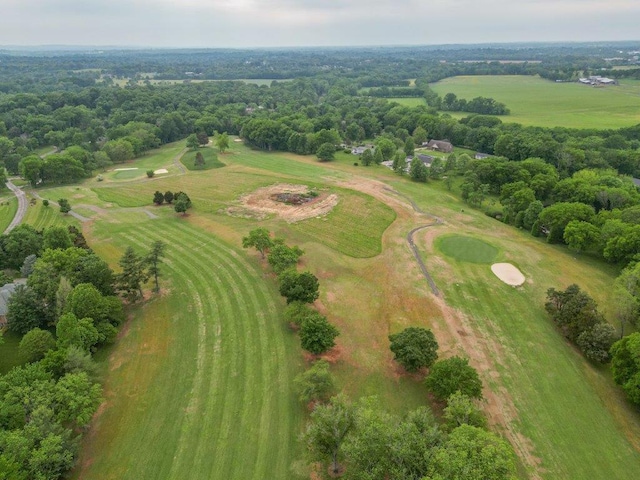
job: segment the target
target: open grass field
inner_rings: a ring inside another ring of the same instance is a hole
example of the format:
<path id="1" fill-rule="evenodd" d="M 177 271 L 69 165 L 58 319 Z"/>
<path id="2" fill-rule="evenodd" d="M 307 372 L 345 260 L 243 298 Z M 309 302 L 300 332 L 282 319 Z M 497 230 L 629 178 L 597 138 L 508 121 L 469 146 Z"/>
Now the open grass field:
<path id="1" fill-rule="evenodd" d="M 86 181 L 83 185 L 41 190 L 40 195 L 54 199 L 66 196 L 79 211 L 95 220 L 82 225 L 92 247 L 114 266 L 128 244 L 143 253 L 153 239 L 164 239 L 169 245 L 160 295 L 131 310 L 131 320 L 103 362 L 106 400 L 86 439 L 75 478 L 184 478 L 184 471 L 192 478 L 296 478 L 305 474 L 298 437 L 305 415 L 292 386 L 292 379 L 305 362 L 296 338 L 280 320 L 283 303 L 276 290 L 274 278 L 255 252 L 240 249 L 241 237 L 261 225 L 305 250 L 300 268 L 314 272 L 320 280 L 320 297 L 315 306 L 342 331 L 329 357 L 340 388 L 354 398 L 376 394 L 382 405 L 398 414 L 429 402 L 420 376 L 407 376 L 391 358 L 387 336 L 409 326 L 433 327 L 444 355 L 459 354 L 470 356 L 486 383 L 484 407 L 493 425 L 513 443 L 521 459 L 523 478 L 566 479 L 625 479 L 640 476 L 640 415 L 626 403 L 605 369 L 594 368 L 561 338 L 543 311 L 545 289 L 579 283 L 608 311 L 608 290 L 617 269 L 547 244 L 470 209 L 436 181 L 424 186 L 396 176 L 384 167 L 354 167 L 352 155 L 339 153 L 335 162 L 322 163 L 311 157 L 254 151 L 234 141 L 229 152 L 219 157 L 227 167 L 149 179 Z M 339 203 L 328 215 L 290 224 L 274 215 L 260 219 L 231 216 L 225 211 L 243 195 L 276 183 L 306 184 L 339 194 Z M 387 190 L 388 186 L 415 200 L 422 209 L 444 218 L 445 224 L 420 231 L 414 238 L 445 299 L 433 297 L 406 244 L 406 232 L 433 219 L 414 212 L 407 200 Z M 195 204 L 187 217 L 177 216 L 169 206 L 151 207 L 153 191 L 186 190 Z M 488 268 L 492 261 L 510 261 L 526 275 L 527 283 L 518 289 L 502 284 Z M 69 220 L 50 207 L 48 212 L 39 203 L 29 210 L 27 222 L 42 225 Z M 177 153 L 161 149 L 156 154 L 172 160 Z M 143 208 L 160 218 L 150 219 Z"/>
<path id="2" fill-rule="evenodd" d="M 426 100 L 423 98 L 414 98 L 398 97 L 396 98 L 388 98 L 387 100 L 391 102 L 395 102 L 401 105 L 409 107 L 426 106 Z"/>
<path id="3" fill-rule="evenodd" d="M 190 170 L 207 170 L 215 168 L 220 168 L 226 165 L 220 161 L 216 152 L 213 148 L 209 147 L 204 148 L 201 148 L 196 151 L 189 151 L 182 155 L 180 160 L 185 167 Z M 204 159 L 204 165 L 200 166 L 195 166 L 195 158 L 198 152 L 202 154 Z"/>
<path id="4" fill-rule="evenodd" d="M 634 82 L 622 80 L 620 85 L 596 88 L 575 83 L 557 83 L 536 77 L 520 76 L 462 76 L 445 79 L 430 86 L 441 97 L 450 92 L 468 100 L 478 96 L 490 97 L 506 104 L 511 111 L 510 115 L 501 117 L 503 121 L 531 125 L 551 127 L 555 126 L 604 129 L 626 127 L 640 123 L 640 86 Z M 470 114 L 451 112 L 453 116 L 459 118 Z"/>

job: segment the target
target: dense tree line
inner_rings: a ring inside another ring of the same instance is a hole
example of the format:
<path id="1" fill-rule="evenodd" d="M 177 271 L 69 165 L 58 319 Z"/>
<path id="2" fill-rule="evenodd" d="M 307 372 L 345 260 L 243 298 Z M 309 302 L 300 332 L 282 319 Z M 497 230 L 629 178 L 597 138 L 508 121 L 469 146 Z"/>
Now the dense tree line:
<path id="1" fill-rule="evenodd" d="M 51 227 L 40 233 L 27 225 L 20 225 L 8 234 L 0 236 L 0 268 L 26 277 L 26 284 L 18 286 L 8 302 L 7 329 L 22 336 L 18 349 L 26 365 L 17 367 L 0 377 L 0 478 L 58 480 L 73 467 L 81 438 L 102 398 L 92 354 L 101 346 L 115 341 L 118 328 L 125 320 L 122 301 L 114 294 L 119 291 L 130 302 L 141 298 L 142 286 L 151 276 L 154 280 L 155 292 L 159 290 L 160 267 L 164 251 L 164 242 L 154 242 L 147 256 L 140 256 L 129 247 L 120 261 L 122 272 L 116 275 L 88 246 L 82 234 L 74 227 Z"/>

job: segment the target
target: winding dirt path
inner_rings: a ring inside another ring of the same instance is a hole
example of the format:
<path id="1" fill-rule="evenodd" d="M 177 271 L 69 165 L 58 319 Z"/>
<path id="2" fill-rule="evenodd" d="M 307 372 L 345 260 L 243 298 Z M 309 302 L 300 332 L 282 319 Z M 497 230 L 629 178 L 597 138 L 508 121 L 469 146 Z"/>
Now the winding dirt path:
<path id="1" fill-rule="evenodd" d="M 26 213 L 28 205 L 25 193 L 23 190 L 15 185 L 14 185 L 10 180 L 6 182 L 6 186 L 12 191 L 18 200 L 18 208 L 14 217 L 9 226 L 4 230 L 5 235 L 11 231 L 21 223 Z"/>

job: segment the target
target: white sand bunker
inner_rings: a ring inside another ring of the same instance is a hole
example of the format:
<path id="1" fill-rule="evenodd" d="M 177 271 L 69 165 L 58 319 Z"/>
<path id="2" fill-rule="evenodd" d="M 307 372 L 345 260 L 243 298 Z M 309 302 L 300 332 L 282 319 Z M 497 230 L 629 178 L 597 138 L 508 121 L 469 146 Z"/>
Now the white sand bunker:
<path id="1" fill-rule="evenodd" d="M 518 286 L 522 285 L 525 281 L 525 277 L 520 271 L 520 270 L 513 265 L 509 263 L 496 263 L 491 266 L 491 270 L 500 280 L 509 285 L 514 286 Z"/>
<path id="2" fill-rule="evenodd" d="M 133 167 L 129 168 L 119 168 L 113 170 L 115 171 L 125 171 L 138 170 L 138 168 L 136 167 Z"/>
<path id="3" fill-rule="evenodd" d="M 338 195 L 325 192 L 319 192 L 309 197 L 310 190 L 307 185 L 276 184 L 256 190 L 250 194 L 244 196 L 240 199 L 243 209 L 259 214 L 276 214 L 289 223 L 293 223 L 310 218 L 322 216 L 331 211 L 338 204 Z M 282 201 L 278 201 L 276 197 L 280 195 L 291 195 L 308 196 L 303 204 L 288 204 Z M 233 215 L 238 215 L 237 208 L 232 208 L 226 212 Z"/>
<path id="4" fill-rule="evenodd" d="M 168 170 L 164 168 L 153 171 L 155 172 L 153 173 L 156 174 L 167 174 L 168 172 Z"/>

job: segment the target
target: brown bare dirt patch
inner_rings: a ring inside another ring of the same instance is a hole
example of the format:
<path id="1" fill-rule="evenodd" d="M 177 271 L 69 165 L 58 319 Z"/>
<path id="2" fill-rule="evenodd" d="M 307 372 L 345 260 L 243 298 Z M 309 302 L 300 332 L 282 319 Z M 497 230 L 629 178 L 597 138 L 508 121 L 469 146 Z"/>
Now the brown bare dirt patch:
<path id="1" fill-rule="evenodd" d="M 315 197 L 309 196 L 310 190 L 307 185 L 281 184 L 276 184 L 258 189 L 247 195 L 241 197 L 240 202 L 245 215 L 247 211 L 260 215 L 276 214 L 290 224 L 307 219 L 326 215 L 338 204 L 338 195 L 322 191 Z M 237 213 L 237 207 L 232 207 L 226 211 L 232 215 L 235 208 Z"/>

